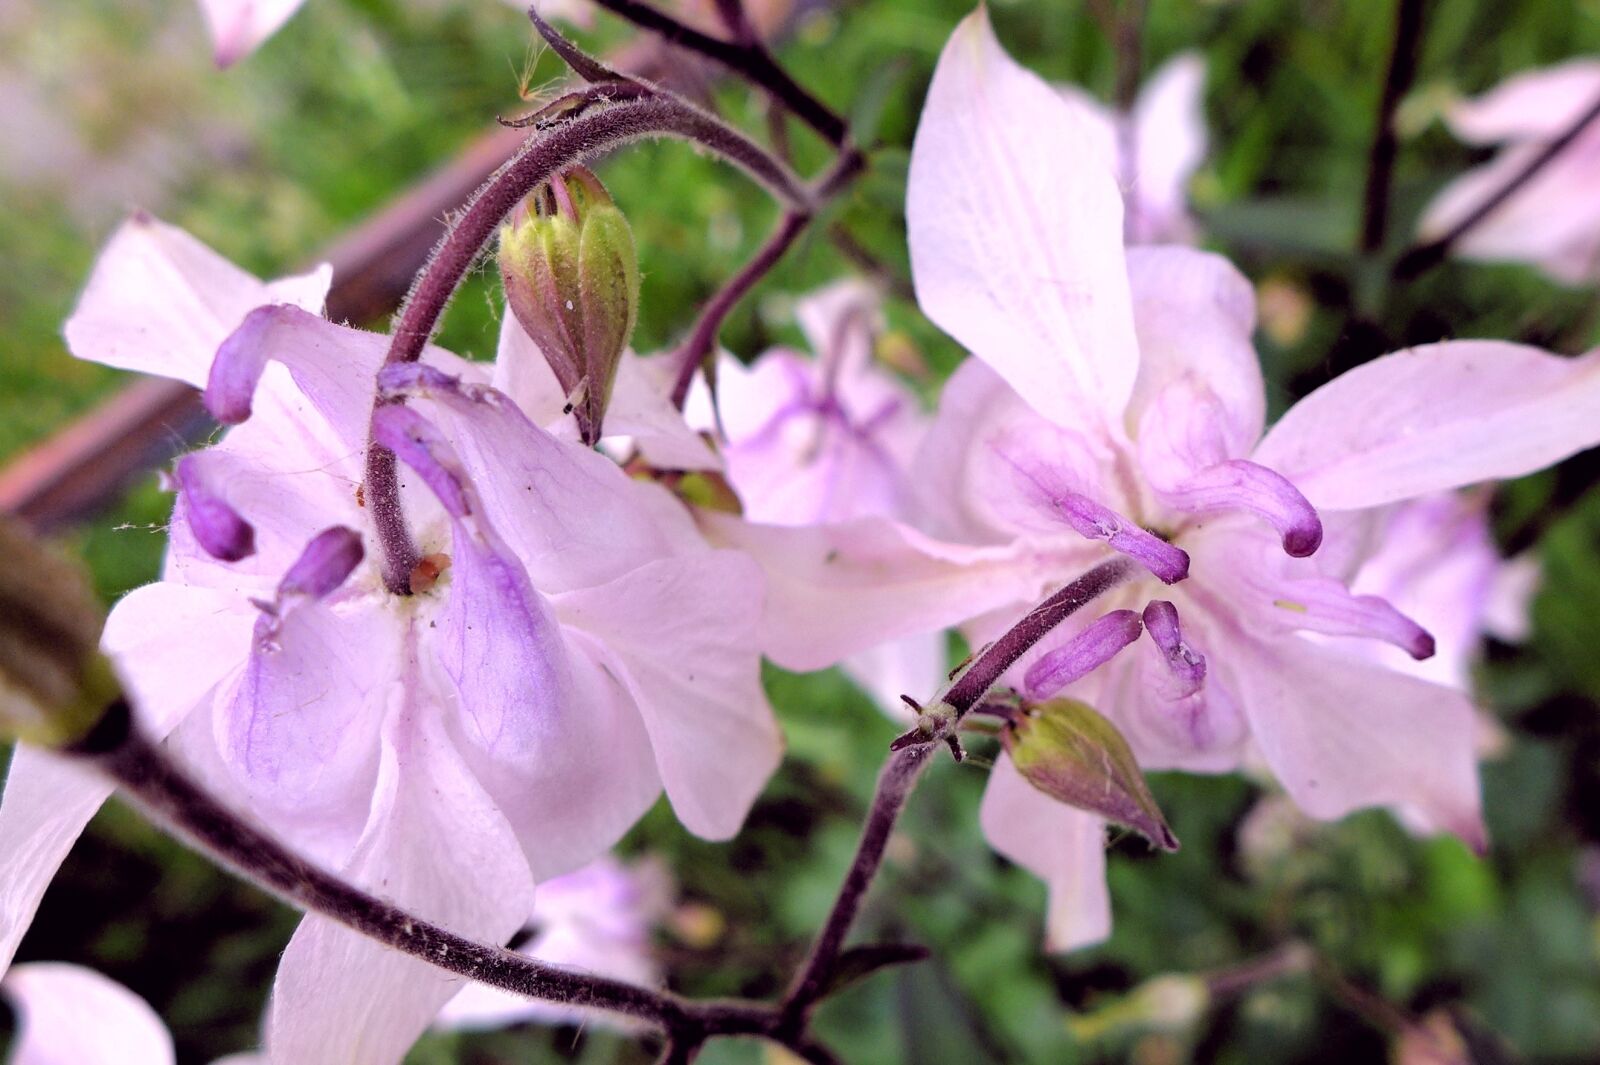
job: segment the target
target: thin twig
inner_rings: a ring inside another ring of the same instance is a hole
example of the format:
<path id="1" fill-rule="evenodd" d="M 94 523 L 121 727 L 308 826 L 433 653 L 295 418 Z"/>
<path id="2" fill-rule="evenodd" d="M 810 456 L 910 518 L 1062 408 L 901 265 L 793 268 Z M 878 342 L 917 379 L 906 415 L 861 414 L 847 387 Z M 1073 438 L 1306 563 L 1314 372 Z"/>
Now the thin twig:
<path id="1" fill-rule="evenodd" d="M 670 397 L 675 407 L 682 409 L 696 373 L 714 350 L 718 333 L 726 318 L 745 295 L 772 270 L 805 230 L 816 214 L 815 210 L 790 208 L 783 215 L 774 231 L 752 256 L 704 305 L 687 338 L 677 351 L 678 369 Z M 833 168 L 817 182 L 811 195 L 812 203 L 823 204 L 858 173 L 866 161 L 860 153 L 848 150 L 839 156 Z"/>
<path id="2" fill-rule="evenodd" d="M 643 0 L 594 0 L 598 5 L 672 44 L 711 59 L 764 89 L 836 148 L 844 147 L 848 139 L 848 127 L 844 120 L 791 78 L 775 60 L 753 30 L 734 41 L 719 39 L 688 26 Z M 722 4 L 723 18 L 728 19 L 727 4 Z M 742 8 L 737 16 L 743 20 Z"/>
<path id="3" fill-rule="evenodd" d="M 880 866 L 892 829 L 935 748 L 929 744 L 893 752 L 879 775 L 874 797 L 851 865 L 844 878 L 832 908 L 805 961 L 792 982 L 783 1002 L 784 1024 L 780 1031 L 803 1033 L 810 1011 L 825 992 L 846 938 Z"/>
<path id="4" fill-rule="evenodd" d="M 1393 47 L 1380 101 L 1370 154 L 1363 201 L 1364 207 L 1359 249 L 1363 254 L 1370 254 L 1382 248 L 1388 228 L 1398 136 L 1395 126 L 1395 115 L 1401 99 L 1409 92 L 1414 81 L 1421 47 L 1424 0 L 1398 0 Z"/>
<path id="5" fill-rule="evenodd" d="M 1593 123 L 1600 118 L 1600 98 L 1596 98 L 1592 105 L 1559 136 L 1547 145 L 1503 185 L 1442 236 L 1415 246 L 1400 257 L 1394 266 L 1393 275 L 1398 279 L 1414 278 L 1442 261 L 1456 243 L 1526 185 L 1580 136 Z"/>
<path id="6" fill-rule="evenodd" d="M 135 726 L 127 702 L 118 700 L 90 735 L 68 753 L 88 760 L 121 786 L 153 819 L 182 835 L 224 865 L 298 908 L 323 915 L 381 943 L 456 974 L 529 997 L 612 1010 L 669 1031 L 696 1024 L 686 1004 L 675 996 L 585 973 L 558 968 L 496 946 L 469 940 L 363 891 L 298 856 L 273 837 L 242 820 L 197 786 Z"/>

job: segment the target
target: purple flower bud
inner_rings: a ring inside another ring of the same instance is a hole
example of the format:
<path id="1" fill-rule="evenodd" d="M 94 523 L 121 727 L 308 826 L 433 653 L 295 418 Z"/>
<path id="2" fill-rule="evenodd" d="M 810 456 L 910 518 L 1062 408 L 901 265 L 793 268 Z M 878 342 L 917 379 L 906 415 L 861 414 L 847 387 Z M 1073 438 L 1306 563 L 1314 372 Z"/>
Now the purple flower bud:
<path id="1" fill-rule="evenodd" d="M 533 193 L 500 233 L 500 269 L 509 308 L 542 353 L 572 405 L 583 441 L 592 444 L 599 440 L 619 361 L 635 323 L 640 285 L 635 247 L 628 223 L 597 178 L 585 168 L 573 166 Z"/>
<path id="2" fill-rule="evenodd" d="M 207 553 L 224 562 L 236 562 L 255 554 L 254 528 L 223 497 L 220 486 L 211 475 L 210 463 L 202 453 L 183 457 L 176 466 L 175 477 L 186 506 L 186 517 L 195 539 Z"/>
<path id="3" fill-rule="evenodd" d="M 1114 725 L 1088 705 L 1066 698 L 1025 707 L 1003 729 L 1000 739 L 1020 774 L 1036 789 L 1064 803 L 1134 829 L 1161 848 L 1173 852 L 1179 845 L 1150 793 L 1131 749 Z"/>
<path id="4" fill-rule="evenodd" d="M 1143 627 L 1139 614 L 1131 610 L 1124 609 L 1110 612 L 1090 624 L 1064 644 L 1039 658 L 1028 670 L 1024 682 L 1029 695 L 1034 698 L 1046 698 L 1096 669 L 1138 638 Z"/>

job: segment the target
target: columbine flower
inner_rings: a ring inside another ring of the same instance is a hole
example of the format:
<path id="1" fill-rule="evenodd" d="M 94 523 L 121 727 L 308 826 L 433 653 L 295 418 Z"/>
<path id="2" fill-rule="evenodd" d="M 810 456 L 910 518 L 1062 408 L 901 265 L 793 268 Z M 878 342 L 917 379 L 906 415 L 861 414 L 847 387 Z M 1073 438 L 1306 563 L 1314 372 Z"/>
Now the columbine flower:
<path id="1" fill-rule="evenodd" d="M 1440 236 L 1480 206 L 1524 168 L 1529 162 L 1600 99 L 1600 61 L 1589 57 L 1518 75 L 1482 96 L 1458 104 L 1445 115 L 1457 137 L 1473 145 L 1505 144 L 1498 157 L 1461 175 L 1444 188 L 1426 210 L 1419 228 L 1424 239 Z M 1454 247 L 1454 252 L 1472 259 L 1531 262 L 1562 283 L 1577 285 L 1600 279 L 1600 198 L 1593 193 L 1600 181 L 1600 123 L 1592 123 L 1540 172 L 1469 231 Z"/>
<path id="2" fill-rule="evenodd" d="M 1139 93 L 1129 114 L 1119 114 L 1077 86 L 1063 85 L 1058 90 L 1075 111 L 1081 135 L 1090 138 L 1096 152 L 1114 167 L 1125 198 L 1127 239 L 1131 243 L 1189 242 L 1194 236 L 1194 225 L 1186 209 L 1188 183 L 1206 154 L 1207 136 L 1202 105 L 1205 75 L 1204 59 L 1193 52 L 1174 56 L 1154 71 Z"/>
<path id="3" fill-rule="evenodd" d="M 625 864 L 608 855 L 576 871 L 539 885 L 527 931 L 528 939 L 519 952 L 548 963 L 649 987 L 660 985 L 663 975 L 652 946 L 652 934 L 671 909 L 673 889 L 665 867 L 649 859 Z M 523 1023 L 561 1024 L 594 1022 L 627 1029 L 629 1021 L 616 1015 L 530 999 L 481 984 L 469 984 L 444 1007 L 434 1026 L 449 1029 L 487 1029 Z"/>
<path id="4" fill-rule="evenodd" d="M 1453 342 L 1401 352 L 1361 366 L 1302 400 L 1263 437 L 1263 380 L 1250 340 L 1254 319 L 1251 286 L 1222 258 L 1184 248 L 1122 249 L 1121 205 L 1112 173 L 1080 150 L 1087 134 L 1056 92 L 1005 55 L 980 12 L 959 27 L 939 61 L 913 151 L 908 216 L 917 297 L 929 316 L 976 355 L 951 378 L 920 461 L 924 523 L 940 540 L 882 520 L 785 530 L 706 516 L 706 527 L 771 559 L 766 641 L 773 659 L 792 669 L 823 667 L 859 645 L 963 621 L 975 645 L 999 634 L 1045 593 L 1118 553 L 1143 573 L 1029 654 L 1008 679 L 1036 699 L 1062 692 L 1098 708 L 1120 727 L 1144 766 L 1221 772 L 1259 756 L 1307 813 L 1330 820 L 1362 806 L 1398 806 L 1419 825 L 1482 844 L 1470 701 L 1462 692 L 1375 664 L 1358 649 L 1376 639 L 1422 659 L 1435 643 L 1422 627 L 1381 598 L 1354 594 L 1345 582 L 1373 545 L 1362 537 L 1373 509 L 1473 482 L 1525 474 L 1600 441 L 1600 355 L 1568 360 L 1506 342 Z M 1063 948 L 1103 938 L 1109 928 L 1101 823 L 1036 792 L 1001 758 L 984 801 L 983 824 L 996 848 L 1052 883 L 1051 944 Z"/>
<path id="5" fill-rule="evenodd" d="M 536 881 L 573 869 L 609 846 L 665 789 L 687 828 L 713 839 L 730 837 L 778 759 L 778 736 L 761 692 L 754 638 L 761 573 L 739 553 L 709 550 L 665 491 L 630 479 L 600 454 L 555 440 L 485 382 L 483 369 L 431 348 L 424 362 L 378 373 L 387 338 L 334 325 L 299 307 L 271 302 L 265 289 L 186 236 L 148 219 L 135 219 L 111 241 L 66 332 L 76 355 L 205 381 L 207 407 L 231 429 L 216 446 L 183 459 L 164 580 L 134 591 L 111 612 L 103 645 L 156 730 L 212 788 L 348 878 L 462 934 L 499 942 L 521 926 Z M 318 917 L 307 917 L 285 951 L 265 1037 L 279 1060 L 396 1061 L 460 983 Z M 49 872 L 106 792 L 98 783 L 63 782 L 70 770 L 24 751 L 14 765 L 0 814 L 6 911 L 29 914 Z M 390 594 L 380 579 L 360 483 L 374 381 L 396 399 L 375 419 L 375 437 L 401 458 L 404 511 L 423 551 L 409 597 Z M 214 334 L 237 325 L 217 349 Z"/>
<path id="6" fill-rule="evenodd" d="M 847 279 L 813 293 L 796 303 L 795 316 L 816 358 L 785 348 L 770 349 L 748 366 L 725 354 L 717 363 L 717 411 L 714 415 L 709 391 L 699 384 L 690 394 L 686 414 L 692 424 L 724 430 L 723 462 L 748 520 L 800 527 L 869 516 L 909 518 L 913 492 L 907 471 L 929 421 L 918 396 L 874 359 L 874 342 L 883 325 L 878 293 L 867 282 Z M 935 685 L 946 667 L 944 634 L 930 631 L 887 642 L 849 656 L 841 666 L 888 713 L 899 718 L 908 712 L 898 696 Z"/>

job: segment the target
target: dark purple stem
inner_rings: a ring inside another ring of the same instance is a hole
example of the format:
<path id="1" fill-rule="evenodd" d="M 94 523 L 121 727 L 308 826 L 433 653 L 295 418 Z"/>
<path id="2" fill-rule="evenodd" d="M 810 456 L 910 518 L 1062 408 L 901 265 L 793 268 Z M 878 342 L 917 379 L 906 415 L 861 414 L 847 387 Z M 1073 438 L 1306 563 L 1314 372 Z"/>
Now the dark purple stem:
<path id="1" fill-rule="evenodd" d="M 847 935 L 860 910 L 862 901 L 880 866 L 893 827 L 936 748 L 935 742 L 951 735 L 961 716 L 972 710 L 1018 658 L 1074 612 L 1131 577 L 1137 571 L 1134 562 L 1118 558 L 1090 570 L 1039 604 L 993 643 L 977 654 L 940 702 L 956 712 L 936 731 L 914 731 L 896 742 L 894 750 L 879 777 L 872 804 L 855 855 L 827 919 L 784 999 L 781 1034 L 803 1033 L 812 1008 L 823 997 Z"/>
<path id="2" fill-rule="evenodd" d="M 957 720 L 977 705 L 1011 665 L 1069 616 L 1101 595 L 1132 577 L 1137 567 L 1132 561 L 1118 558 L 1102 564 L 1087 572 L 1042 602 L 996 640 L 977 655 L 945 694 L 941 702 L 955 710 Z"/>
<path id="3" fill-rule="evenodd" d="M 1383 247 L 1388 225 L 1392 192 L 1394 165 L 1398 150 L 1398 134 L 1395 128 L 1395 115 L 1400 102 L 1414 82 L 1421 47 L 1424 0 L 1398 0 L 1393 47 L 1380 101 L 1370 154 L 1364 197 L 1364 208 L 1359 248 L 1368 255 Z"/>
<path id="4" fill-rule="evenodd" d="M 785 212 L 776 229 L 745 264 L 706 303 L 685 341 L 676 354 L 678 369 L 670 398 L 677 409 L 682 410 L 696 373 L 714 350 L 718 333 L 726 318 L 745 295 L 774 268 L 814 218 L 815 210 L 792 208 Z M 842 153 L 831 170 L 819 180 L 813 191 L 813 204 L 823 204 L 858 174 L 866 162 L 860 152 L 850 149 Z"/>
<path id="5" fill-rule="evenodd" d="M 454 292 L 506 216 L 529 193 L 561 169 L 628 142 L 651 137 L 672 136 L 696 142 L 744 170 L 796 210 L 810 212 L 812 193 L 781 163 L 754 142 L 709 115 L 670 94 L 656 93 L 596 107 L 560 124 L 534 133 L 521 150 L 480 188 L 441 241 L 410 292 L 393 329 L 386 364 L 417 361 Z M 399 497 L 395 458 L 388 449 L 368 443 L 365 500 L 372 513 L 381 550 L 385 585 L 396 595 L 410 594 L 410 577 L 419 553 L 407 530 Z M 604 85 L 589 91 L 604 93 Z"/>
<path id="6" fill-rule="evenodd" d="M 656 34 L 669 43 L 711 59 L 760 87 L 780 102 L 836 148 L 844 147 L 848 139 L 848 127 L 844 120 L 792 79 L 775 60 L 745 19 L 742 8 L 719 1 L 719 10 L 726 22 L 734 18 L 744 27 L 737 41 L 722 40 L 685 25 L 643 0 L 594 0 L 597 4 L 642 29 Z M 736 16 L 730 9 L 737 8 Z"/>
<path id="7" fill-rule="evenodd" d="M 825 923 L 819 932 L 805 962 L 791 984 L 783 1004 L 784 1021 L 780 1033 L 803 1033 L 811 1010 L 823 996 L 846 939 L 882 861 L 892 830 L 909 796 L 936 749 L 931 745 L 920 745 L 893 752 L 879 776 L 872 804 L 852 862 Z"/>
<path id="8" fill-rule="evenodd" d="M 1578 138 L 1590 125 L 1600 118 L 1600 97 L 1559 136 L 1547 145 L 1503 185 L 1446 233 L 1431 241 L 1415 246 L 1399 258 L 1394 269 L 1394 276 L 1399 279 L 1408 279 L 1417 276 L 1441 262 L 1457 242 L 1526 185 Z"/>

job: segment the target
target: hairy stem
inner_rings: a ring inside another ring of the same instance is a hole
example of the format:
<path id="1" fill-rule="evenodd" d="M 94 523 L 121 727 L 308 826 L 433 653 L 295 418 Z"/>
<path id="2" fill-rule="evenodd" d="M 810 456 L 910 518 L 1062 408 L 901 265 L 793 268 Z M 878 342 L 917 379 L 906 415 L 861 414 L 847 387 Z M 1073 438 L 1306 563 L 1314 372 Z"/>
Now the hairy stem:
<path id="1" fill-rule="evenodd" d="M 1398 135 L 1395 128 L 1395 114 L 1401 100 L 1413 85 L 1421 46 L 1424 0 L 1398 0 L 1393 46 L 1379 106 L 1370 154 L 1363 201 L 1364 205 L 1359 247 L 1361 252 L 1371 254 L 1383 246 L 1388 227 L 1395 161 L 1398 148 Z"/>
<path id="2" fill-rule="evenodd" d="M 935 749 L 932 745 L 922 745 L 893 752 L 880 773 L 872 802 L 855 854 L 827 918 L 814 941 L 806 961 L 793 979 L 783 1002 L 784 1031 L 798 1033 L 804 1030 L 810 1011 L 821 998 L 832 975 L 848 933 L 859 912 L 865 896 L 880 867 L 894 825 Z"/>
<path id="3" fill-rule="evenodd" d="M 531 136 L 524 147 L 477 191 L 435 250 L 429 262 L 413 286 L 392 332 L 386 363 L 412 362 L 419 358 L 452 295 L 504 219 L 522 198 L 563 168 L 620 145 L 649 137 L 672 136 L 695 142 L 745 170 L 795 210 L 811 211 L 811 193 L 789 169 L 750 139 L 677 97 L 662 92 L 601 105 Z M 371 510 L 381 550 L 384 582 L 393 594 L 410 594 L 410 576 L 419 555 L 407 529 L 399 497 L 394 454 L 368 440 L 365 500 Z M 603 95 L 604 85 L 589 91 Z"/>
<path id="4" fill-rule="evenodd" d="M 737 35 L 737 40 L 729 41 L 710 36 L 683 23 L 643 0 L 594 0 L 597 4 L 642 29 L 656 34 L 669 43 L 710 59 L 763 89 L 835 147 L 844 147 L 848 139 L 848 127 L 844 120 L 791 78 L 775 60 L 749 24 L 740 6 L 719 0 L 719 13 Z"/>
<path id="5" fill-rule="evenodd" d="M 124 789 L 155 821 L 168 827 L 229 868 L 299 909 L 323 915 L 379 942 L 461 976 L 525 996 L 619 1012 L 668 1031 L 695 1024 L 690 1006 L 675 996 L 589 974 L 565 970 L 495 946 L 469 940 L 369 894 L 296 855 L 275 838 L 241 819 L 194 783 L 136 728 L 126 701 L 114 704 L 95 731 L 68 752 L 89 760 Z"/>
<path id="6" fill-rule="evenodd" d="M 1562 133 L 1549 143 L 1522 168 L 1453 227 L 1438 238 L 1415 246 L 1397 260 L 1393 272 L 1396 279 L 1410 279 L 1440 263 L 1458 242 L 1540 173 L 1600 117 L 1600 97 Z"/>

